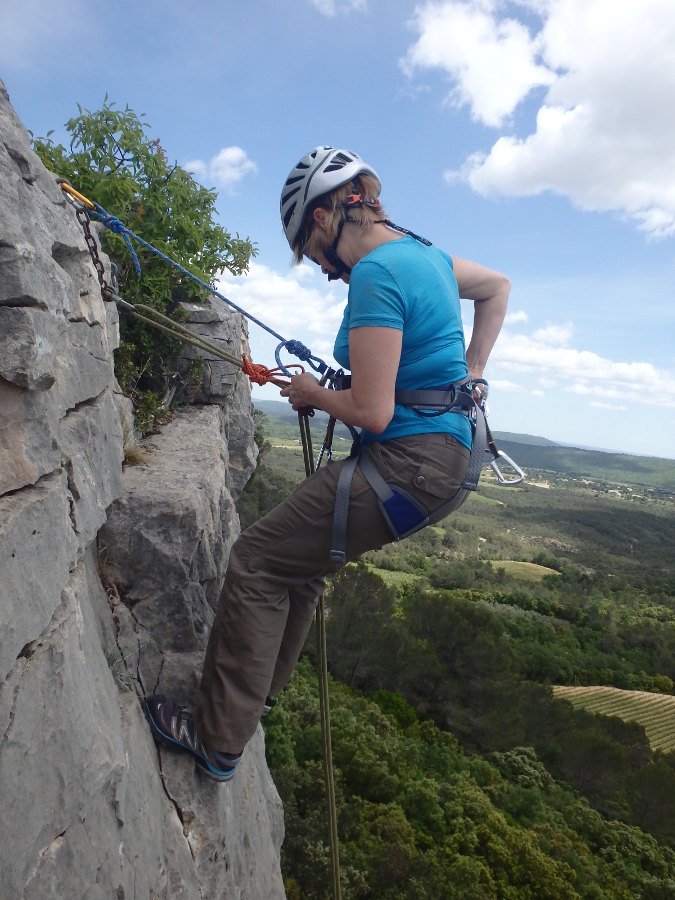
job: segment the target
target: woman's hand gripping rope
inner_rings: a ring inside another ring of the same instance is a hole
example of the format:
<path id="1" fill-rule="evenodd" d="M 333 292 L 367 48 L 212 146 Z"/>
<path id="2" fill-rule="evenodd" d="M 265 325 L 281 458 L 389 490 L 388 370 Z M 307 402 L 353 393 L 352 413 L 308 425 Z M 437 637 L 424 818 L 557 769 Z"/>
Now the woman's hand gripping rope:
<path id="1" fill-rule="evenodd" d="M 294 375 L 280 392 L 282 397 L 286 397 L 294 410 L 299 412 L 304 411 L 308 408 L 314 408 L 318 399 L 317 392 L 322 390 L 319 380 L 309 373 L 303 371 L 302 374 Z"/>

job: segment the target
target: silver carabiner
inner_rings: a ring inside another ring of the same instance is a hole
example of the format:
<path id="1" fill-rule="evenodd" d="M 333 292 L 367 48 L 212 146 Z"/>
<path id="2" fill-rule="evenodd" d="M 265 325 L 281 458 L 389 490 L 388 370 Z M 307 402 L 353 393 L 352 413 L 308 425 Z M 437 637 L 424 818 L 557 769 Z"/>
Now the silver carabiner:
<path id="1" fill-rule="evenodd" d="M 507 486 L 514 486 L 524 481 L 525 477 L 525 473 L 521 469 L 502 449 L 497 450 L 498 458 L 502 459 L 519 476 L 514 479 L 507 480 L 502 473 L 497 462 L 497 458 L 493 458 L 490 464 L 497 476 L 500 484 Z"/>

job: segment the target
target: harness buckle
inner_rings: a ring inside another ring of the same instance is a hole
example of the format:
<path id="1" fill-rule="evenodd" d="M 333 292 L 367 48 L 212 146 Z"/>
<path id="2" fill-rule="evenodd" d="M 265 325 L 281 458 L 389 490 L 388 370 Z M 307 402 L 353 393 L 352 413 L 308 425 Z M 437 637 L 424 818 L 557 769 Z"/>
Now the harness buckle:
<path id="1" fill-rule="evenodd" d="M 497 476 L 500 484 L 507 486 L 513 486 L 523 482 L 525 478 L 525 474 L 521 468 L 501 449 L 497 449 L 497 455 L 491 460 L 490 464 Z M 509 479 L 505 478 L 498 465 L 498 459 L 502 460 L 517 474 L 516 478 Z"/>

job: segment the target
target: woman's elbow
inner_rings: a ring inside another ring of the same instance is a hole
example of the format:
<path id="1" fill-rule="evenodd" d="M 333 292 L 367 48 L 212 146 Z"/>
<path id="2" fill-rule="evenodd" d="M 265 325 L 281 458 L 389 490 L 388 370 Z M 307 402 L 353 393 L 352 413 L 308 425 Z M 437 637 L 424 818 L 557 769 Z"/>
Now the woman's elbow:
<path id="1" fill-rule="evenodd" d="M 370 409 L 363 423 L 363 427 L 368 431 L 375 434 L 380 434 L 384 432 L 392 420 L 394 412 L 394 403 L 390 405 L 374 407 Z"/>

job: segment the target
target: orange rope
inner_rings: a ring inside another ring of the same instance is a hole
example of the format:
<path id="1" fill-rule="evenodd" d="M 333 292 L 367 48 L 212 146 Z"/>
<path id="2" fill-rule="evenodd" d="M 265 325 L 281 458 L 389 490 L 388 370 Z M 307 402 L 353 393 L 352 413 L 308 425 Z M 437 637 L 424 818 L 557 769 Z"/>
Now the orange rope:
<path id="1" fill-rule="evenodd" d="M 278 386 L 286 386 L 291 382 L 287 379 L 283 378 L 283 371 L 279 368 L 270 369 L 264 365 L 253 363 L 248 357 L 243 356 L 242 370 L 249 378 L 253 382 L 260 385 L 263 385 L 271 382 Z M 290 364 L 286 369 L 298 369 L 299 373 L 305 371 L 303 366 L 298 364 Z"/>

